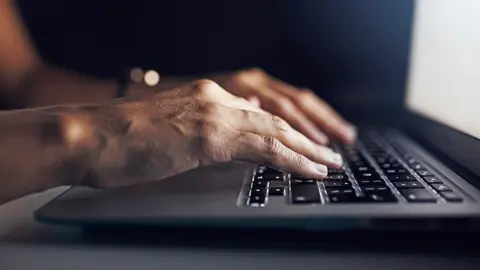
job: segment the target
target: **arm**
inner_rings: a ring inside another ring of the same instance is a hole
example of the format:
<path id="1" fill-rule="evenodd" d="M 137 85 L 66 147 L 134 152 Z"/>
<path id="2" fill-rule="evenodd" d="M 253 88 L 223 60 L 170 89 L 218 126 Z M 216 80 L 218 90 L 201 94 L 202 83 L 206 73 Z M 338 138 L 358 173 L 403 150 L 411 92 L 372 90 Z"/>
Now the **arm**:
<path id="1" fill-rule="evenodd" d="M 60 115 L 44 110 L 25 110 L 0 113 L 0 204 L 7 201 L 32 193 L 41 191 L 58 186 L 77 183 L 86 173 L 87 154 L 94 145 L 90 143 L 90 148 L 85 147 L 84 149 L 74 148 L 68 145 L 65 128 L 68 118 L 63 119 Z"/>
<path id="2" fill-rule="evenodd" d="M 92 102 L 114 98 L 117 85 L 115 81 L 101 80 L 49 65 L 44 62 L 38 54 L 29 37 L 14 4 L 11 0 L 0 1 L 0 96 L 10 107 L 15 108 L 42 106 L 64 103 L 75 103 Z"/>
<path id="3" fill-rule="evenodd" d="M 158 180 L 199 167 L 236 160 L 268 165 L 285 171 L 298 173 L 309 177 L 321 179 L 327 175 L 327 165 L 338 169 L 342 164 L 341 157 L 326 147 L 315 144 L 289 126 L 286 122 L 255 107 L 245 100 L 232 95 L 211 81 L 204 80 L 136 100 L 114 100 L 104 103 L 88 105 L 67 105 L 0 113 L 0 203 L 57 186 L 66 185 L 79 185 L 97 188 L 113 188 Z"/>

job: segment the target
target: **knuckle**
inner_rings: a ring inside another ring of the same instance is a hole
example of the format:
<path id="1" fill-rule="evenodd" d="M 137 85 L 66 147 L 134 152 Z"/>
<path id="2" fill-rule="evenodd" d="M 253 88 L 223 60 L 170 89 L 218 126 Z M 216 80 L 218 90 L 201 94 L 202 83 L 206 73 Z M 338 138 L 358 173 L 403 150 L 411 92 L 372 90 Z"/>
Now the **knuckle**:
<path id="1" fill-rule="evenodd" d="M 247 72 L 254 75 L 264 75 L 265 73 L 266 72 L 262 69 L 258 67 L 253 67 L 248 69 L 247 68 Z"/>
<path id="2" fill-rule="evenodd" d="M 284 97 L 279 97 L 274 101 L 274 105 L 278 111 L 283 112 L 287 112 L 291 110 L 293 105 L 291 101 L 288 98 Z"/>
<path id="3" fill-rule="evenodd" d="M 209 102 L 207 103 L 203 103 L 199 104 L 198 111 L 202 114 L 200 115 L 207 116 L 208 119 L 215 118 L 215 117 L 220 116 L 221 112 L 220 114 L 221 107 L 220 105 L 213 103 Z"/>
<path id="4" fill-rule="evenodd" d="M 270 157 L 274 157 L 278 156 L 281 152 L 282 145 L 281 144 L 278 139 L 274 138 L 276 137 L 267 136 L 263 138 L 264 146 L 264 150 L 266 155 Z"/>
<path id="5" fill-rule="evenodd" d="M 301 100 L 305 100 L 312 99 L 315 95 L 311 90 L 307 89 L 300 89 L 298 93 L 297 98 Z"/>
<path id="6" fill-rule="evenodd" d="M 197 80 L 192 83 L 192 90 L 194 94 L 200 97 L 204 97 L 209 98 L 207 97 L 212 97 L 218 89 L 219 88 L 218 84 L 211 80 L 205 79 L 199 79 L 201 80 Z"/>
<path id="7" fill-rule="evenodd" d="M 272 122 L 274 126 L 277 130 L 282 132 L 287 131 L 290 129 L 290 125 L 282 118 L 278 116 L 274 115 L 271 116 Z"/>
<path id="8" fill-rule="evenodd" d="M 230 154 L 227 147 L 224 147 L 224 137 L 228 130 L 227 127 L 217 122 L 212 121 L 208 121 L 203 123 L 199 129 L 199 140 L 200 150 L 207 159 L 209 163 L 215 163 L 227 161 L 231 160 Z"/>

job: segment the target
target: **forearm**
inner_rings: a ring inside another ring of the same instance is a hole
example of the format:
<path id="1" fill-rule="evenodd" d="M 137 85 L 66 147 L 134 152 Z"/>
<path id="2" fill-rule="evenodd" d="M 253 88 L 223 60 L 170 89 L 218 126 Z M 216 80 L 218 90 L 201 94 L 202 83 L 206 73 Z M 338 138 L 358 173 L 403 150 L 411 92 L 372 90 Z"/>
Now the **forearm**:
<path id="1" fill-rule="evenodd" d="M 93 154 L 96 146 L 93 140 L 88 139 L 79 147 L 75 147 L 70 138 L 68 129 L 71 122 L 65 114 L 48 111 L 52 109 L 43 110 L 35 109 L 0 113 L 0 204 L 28 194 L 34 193 L 62 185 L 71 185 L 80 183 L 88 173 Z M 86 133 L 76 132 L 85 138 Z M 69 131 L 75 133 L 75 127 Z"/>
<path id="2" fill-rule="evenodd" d="M 102 80 L 60 68 L 51 66 L 45 64 L 41 64 L 34 70 L 22 79 L 20 83 L 16 85 L 16 89 L 9 91 L 9 95 L 4 97 L 11 108 L 22 108 L 47 106 L 60 104 L 83 103 L 89 103 L 107 100 L 114 98 L 116 93 L 117 83 L 113 80 Z"/>

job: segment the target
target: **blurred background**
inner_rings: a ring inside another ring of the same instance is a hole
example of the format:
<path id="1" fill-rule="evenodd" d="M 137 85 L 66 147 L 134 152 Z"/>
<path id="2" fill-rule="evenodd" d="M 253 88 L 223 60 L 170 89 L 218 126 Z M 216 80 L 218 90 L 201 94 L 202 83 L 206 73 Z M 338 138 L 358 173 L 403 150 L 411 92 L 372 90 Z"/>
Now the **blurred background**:
<path id="1" fill-rule="evenodd" d="M 311 88 L 349 118 L 366 113 L 365 104 L 375 108 L 373 115 L 387 115 L 401 108 L 406 76 L 413 6 L 412 0 L 245 0 L 239 1 L 217 0 L 149 0 L 127 1 L 101 0 L 18 0 L 18 4 L 31 35 L 40 53 L 49 62 L 85 73 L 103 77 L 114 77 L 122 68 L 138 66 L 157 70 L 163 75 L 183 75 L 198 74 L 258 66 L 275 76 L 293 84 Z"/>

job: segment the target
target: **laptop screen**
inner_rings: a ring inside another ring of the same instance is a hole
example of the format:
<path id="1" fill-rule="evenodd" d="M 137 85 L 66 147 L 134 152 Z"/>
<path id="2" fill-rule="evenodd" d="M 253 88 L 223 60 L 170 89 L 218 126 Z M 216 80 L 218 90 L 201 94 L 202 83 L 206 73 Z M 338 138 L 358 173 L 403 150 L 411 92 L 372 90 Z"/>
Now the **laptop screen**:
<path id="1" fill-rule="evenodd" d="M 407 106 L 411 111 L 460 131 L 480 140 L 480 0 L 416 0 L 410 64 L 407 91 Z"/>

